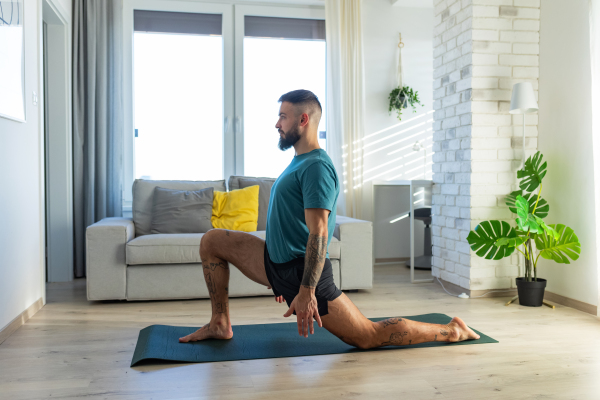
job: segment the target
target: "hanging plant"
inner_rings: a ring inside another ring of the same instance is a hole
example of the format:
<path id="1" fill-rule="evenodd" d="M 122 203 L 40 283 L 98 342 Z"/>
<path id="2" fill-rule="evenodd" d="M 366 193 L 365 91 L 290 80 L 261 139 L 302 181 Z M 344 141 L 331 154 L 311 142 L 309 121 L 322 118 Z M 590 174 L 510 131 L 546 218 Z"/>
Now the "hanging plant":
<path id="1" fill-rule="evenodd" d="M 419 101 L 418 96 L 418 91 L 413 91 L 413 89 L 408 86 L 399 87 L 399 86 L 392 90 L 388 97 L 389 101 L 389 113 L 391 114 L 392 110 L 396 110 L 398 119 L 401 121 L 402 109 L 407 108 L 410 103 L 413 109 L 413 113 L 416 113 L 416 104 L 424 105 Z"/>

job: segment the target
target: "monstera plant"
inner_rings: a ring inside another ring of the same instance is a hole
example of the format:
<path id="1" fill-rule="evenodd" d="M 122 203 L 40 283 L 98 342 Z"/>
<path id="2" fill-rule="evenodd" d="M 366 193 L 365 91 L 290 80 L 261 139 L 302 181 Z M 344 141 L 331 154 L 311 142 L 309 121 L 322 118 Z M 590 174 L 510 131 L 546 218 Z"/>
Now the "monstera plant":
<path id="1" fill-rule="evenodd" d="M 467 237 L 468 243 L 478 256 L 491 260 L 499 260 L 513 254 L 515 250 L 521 253 L 525 261 L 525 276 L 517 278 L 517 285 L 520 305 L 541 306 L 546 280 L 537 277 L 537 268 L 539 257 L 551 260 L 561 264 L 570 264 L 570 260 L 578 260 L 580 252 L 580 242 L 572 229 L 562 224 L 546 224 L 544 220 L 549 214 L 550 207 L 547 201 L 541 197 L 542 189 L 542 181 L 547 171 L 547 163 L 543 162 L 543 156 L 539 151 L 527 159 L 522 169 L 517 172 L 517 178 L 521 179 L 519 185 L 520 189 L 509 194 L 506 198 L 506 204 L 516 216 L 516 226 L 512 227 L 508 222 L 495 220 L 481 222 Z"/>

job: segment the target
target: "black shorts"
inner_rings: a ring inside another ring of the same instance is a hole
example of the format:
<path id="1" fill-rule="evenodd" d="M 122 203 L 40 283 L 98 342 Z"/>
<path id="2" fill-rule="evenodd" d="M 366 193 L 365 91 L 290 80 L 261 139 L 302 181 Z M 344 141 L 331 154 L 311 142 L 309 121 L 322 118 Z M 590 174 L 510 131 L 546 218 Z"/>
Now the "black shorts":
<path id="1" fill-rule="evenodd" d="M 289 307 L 299 291 L 304 271 L 304 257 L 300 257 L 284 263 L 275 263 L 271 261 L 265 242 L 264 257 L 264 261 L 266 274 L 275 296 L 283 296 Z M 315 290 L 315 296 L 317 300 L 319 315 L 323 316 L 328 314 L 328 301 L 333 301 L 342 294 L 342 291 L 336 287 L 333 278 L 332 266 L 330 260 L 326 258 L 323 270 L 319 281 Z"/>

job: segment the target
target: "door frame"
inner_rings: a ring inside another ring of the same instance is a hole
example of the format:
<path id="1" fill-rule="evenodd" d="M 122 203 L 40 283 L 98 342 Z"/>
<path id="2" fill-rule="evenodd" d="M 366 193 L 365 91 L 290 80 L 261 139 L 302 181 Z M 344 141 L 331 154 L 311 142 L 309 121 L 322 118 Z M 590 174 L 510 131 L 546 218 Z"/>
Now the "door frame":
<path id="1" fill-rule="evenodd" d="M 73 194 L 72 117 L 71 54 L 71 31 L 72 23 L 71 14 L 56 0 L 41 0 L 40 36 L 43 40 L 43 30 L 47 33 L 45 40 L 40 41 L 40 53 L 43 67 L 39 71 L 44 85 L 40 85 L 40 105 L 42 141 L 41 147 L 44 151 L 44 170 L 41 175 L 45 195 L 44 230 L 46 237 L 42 243 L 47 244 L 47 256 L 45 276 L 47 282 L 68 282 L 74 280 Z M 44 72 L 51 78 L 44 80 Z"/>

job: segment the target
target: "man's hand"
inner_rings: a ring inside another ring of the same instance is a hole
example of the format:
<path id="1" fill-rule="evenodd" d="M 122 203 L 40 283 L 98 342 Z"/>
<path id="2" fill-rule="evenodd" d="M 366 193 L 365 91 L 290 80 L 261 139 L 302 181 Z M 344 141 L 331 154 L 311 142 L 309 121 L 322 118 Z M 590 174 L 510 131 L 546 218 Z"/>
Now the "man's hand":
<path id="1" fill-rule="evenodd" d="M 279 303 L 283 303 L 284 301 L 284 299 L 282 295 L 278 296 L 275 296 L 275 301 Z M 271 289 L 271 286 L 267 286 L 267 289 Z"/>
<path id="2" fill-rule="evenodd" d="M 318 306 L 315 294 L 315 289 L 308 288 L 302 285 L 298 294 L 292 302 L 289 309 L 284 315 L 284 317 L 289 317 L 296 310 L 298 331 L 301 336 L 308 337 L 308 332 L 310 327 L 310 333 L 314 335 L 313 317 L 317 322 L 320 328 L 322 325 L 321 319 L 318 310 Z"/>

